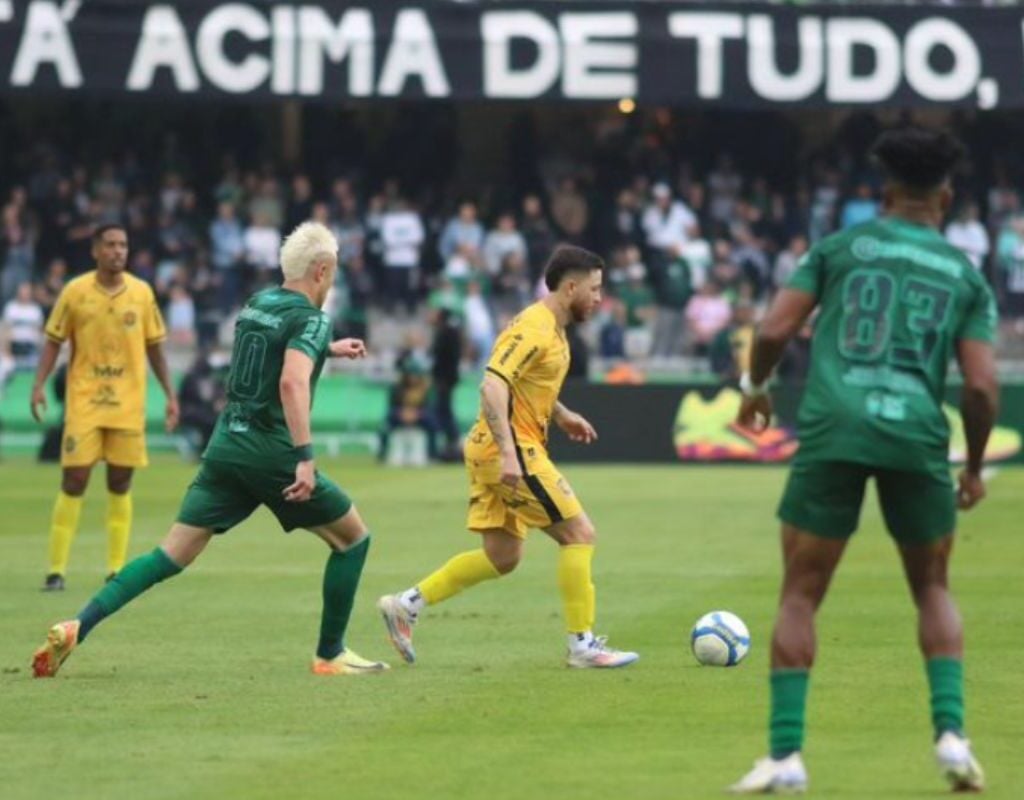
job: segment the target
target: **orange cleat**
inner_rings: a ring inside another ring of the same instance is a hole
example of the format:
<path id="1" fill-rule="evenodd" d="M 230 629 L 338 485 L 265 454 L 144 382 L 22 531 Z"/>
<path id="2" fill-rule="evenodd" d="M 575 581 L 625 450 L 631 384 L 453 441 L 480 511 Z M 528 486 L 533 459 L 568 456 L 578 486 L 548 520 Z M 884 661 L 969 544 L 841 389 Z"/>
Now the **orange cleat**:
<path id="1" fill-rule="evenodd" d="M 80 623 L 77 619 L 58 623 L 49 630 L 46 643 L 36 651 L 33 657 L 32 666 L 34 677 L 54 677 L 64 662 L 78 643 L 78 635 Z"/>

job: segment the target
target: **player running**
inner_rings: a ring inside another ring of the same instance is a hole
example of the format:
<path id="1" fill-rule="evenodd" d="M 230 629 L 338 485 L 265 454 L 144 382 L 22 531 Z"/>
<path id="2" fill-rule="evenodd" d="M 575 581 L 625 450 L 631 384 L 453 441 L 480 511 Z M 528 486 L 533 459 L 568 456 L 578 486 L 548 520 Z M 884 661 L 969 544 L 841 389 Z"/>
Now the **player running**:
<path id="1" fill-rule="evenodd" d="M 36 677 L 54 676 L 71 651 L 104 619 L 152 586 L 178 574 L 200 554 L 213 537 L 243 522 L 261 503 L 272 511 L 285 531 L 304 527 L 321 537 L 331 550 L 325 569 L 320 637 L 311 666 L 315 675 L 366 674 L 388 669 L 386 663 L 365 660 L 344 646 L 344 637 L 369 545 L 369 532 L 352 503 L 339 487 L 316 470 L 311 443 L 310 410 L 316 383 L 328 356 L 357 359 L 365 355 L 364 343 L 353 338 L 329 342 L 330 320 L 320 309 L 332 285 L 337 265 L 337 243 L 326 226 L 304 222 L 283 242 L 280 254 L 284 285 L 256 293 L 239 314 L 227 391 L 228 402 L 203 457 L 203 464 L 186 492 L 176 521 L 159 547 L 127 564 L 85 607 L 76 618 L 52 626 L 46 642 L 33 656 L 33 671 Z"/>
<path id="2" fill-rule="evenodd" d="M 53 509 L 49 541 L 49 568 L 42 588 L 47 591 L 63 590 L 72 541 L 77 532 L 83 499 L 93 466 L 102 459 L 107 465 L 108 504 L 106 521 L 108 533 L 107 580 L 124 565 L 132 522 L 131 484 L 134 468 L 147 466 L 145 435 L 146 362 L 147 358 L 166 395 L 166 425 L 168 432 L 177 425 L 178 405 L 161 344 L 167 335 L 151 286 L 126 272 L 129 248 L 126 230 L 118 224 L 99 227 L 92 238 L 92 252 L 97 268 L 69 282 L 61 292 L 45 327 L 47 340 L 39 361 L 31 396 L 31 413 L 38 423 L 46 409 L 45 382 L 53 370 L 64 341 L 71 341 L 71 355 L 67 379 L 66 415 L 61 452 L 62 485 Z"/>
<path id="3" fill-rule="evenodd" d="M 575 494 L 548 457 L 546 446 L 549 421 L 553 421 L 574 441 L 590 443 L 598 436 L 590 423 L 558 402 L 558 396 L 571 360 L 564 327 L 588 319 L 600 303 L 603 262 L 597 255 L 578 247 L 561 246 L 554 251 L 545 269 L 545 282 L 551 294 L 520 313 L 501 334 L 492 351 L 481 388 L 481 413 L 466 442 L 465 457 L 470 485 L 468 528 L 482 537 L 482 548 L 461 553 L 407 591 L 379 598 L 378 604 L 393 644 L 407 663 L 415 660 L 411 633 L 421 611 L 481 582 L 510 573 L 520 561 L 528 528 L 540 528 L 559 544 L 558 577 L 568 635 L 568 666 L 580 668 L 622 667 L 638 660 L 638 654 L 610 649 L 604 637 L 594 637 L 595 595 L 591 575 L 595 530 Z"/>
<path id="4" fill-rule="evenodd" d="M 996 317 L 993 299 L 983 278 L 961 252 L 946 242 L 938 229 L 952 201 L 950 174 L 964 151 L 948 133 L 911 128 L 883 133 L 872 152 L 884 173 L 884 217 L 826 238 L 807 254 L 787 287 L 779 293 L 758 330 L 750 373 L 744 376 L 740 425 L 762 428 L 773 411 L 765 386 L 788 341 L 818 307 L 810 371 L 798 419 L 800 444 L 778 512 L 781 520 L 784 579 L 772 645 L 770 755 L 731 788 L 737 794 L 804 791 L 808 781 L 801 755 L 809 674 L 816 651 L 814 619 L 850 536 L 857 528 L 866 482 L 874 478 L 886 526 L 898 547 L 918 614 L 919 638 L 930 689 L 936 755 L 940 769 L 954 790 L 981 790 L 985 778 L 964 734 L 962 623 L 946 582 L 955 524 L 955 506 L 969 510 L 986 495 L 981 476 L 984 449 L 997 412 L 998 394 L 993 351 Z M 950 477 L 949 430 L 942 408 L 949 360 L 955 354 L 963 375 L 961 412 L 968 442 L 968 458 L 955 492 Z"/>

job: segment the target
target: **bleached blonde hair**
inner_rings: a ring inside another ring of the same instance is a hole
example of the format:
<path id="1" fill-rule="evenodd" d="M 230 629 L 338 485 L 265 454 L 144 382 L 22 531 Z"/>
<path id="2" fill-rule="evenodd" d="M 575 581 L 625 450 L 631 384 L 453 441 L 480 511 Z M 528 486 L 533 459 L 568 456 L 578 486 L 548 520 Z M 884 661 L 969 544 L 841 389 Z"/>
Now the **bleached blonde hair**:
<path id="1" fill-rule="evenodd" d="M 285 239 L 280 250 L 280 265 L 285 278 L 289 280 L 297 280 L 304 277 L 312 265 L 329 258 L 337 258 L 338 244 L 333 234 L 327 227 L 320 223 L 310 221 L 299 224 Z"/>

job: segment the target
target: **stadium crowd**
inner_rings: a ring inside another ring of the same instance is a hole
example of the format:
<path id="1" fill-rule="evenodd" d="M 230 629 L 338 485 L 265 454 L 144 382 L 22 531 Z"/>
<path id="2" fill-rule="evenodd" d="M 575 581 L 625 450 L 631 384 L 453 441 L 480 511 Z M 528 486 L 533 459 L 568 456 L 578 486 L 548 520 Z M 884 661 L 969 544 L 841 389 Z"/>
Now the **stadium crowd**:
<path id="1" fill-rule="evenodd" d="M 642 126 L 598 122 L 590 132 L 604 154 L 613 149 L 618 156 L 582 161 L 565 152 L 542 153 L 536 186 L 517 195 L 486 191 L 460 198 L 408 193 L 399 179 L 355 174 L 328 175 L 269 163 L 253 169 L 225 155 L 219 175 L 209 180 L 192 179 L 188 161 L 148 169 L 135 154 L 82 162 L 46 144 L 34 148 L 17 180 L 4 186 L 0 214 L 0 294 L 6 367 L 33 368 L 44 319 L 65 281 L 90 267 L 90 233 L 97 224 L 122 221 L 131 236 L 131 271 L 152 283 L 165 315 L 171 343 L 185 351 L 229 341 L 232 317 L 250 291 L 277 280 L 277 253 L 283 234 L 310 217 L 330 225 L 340 244 L 340 270 L 328 308 L 338 332 L 374 340 L 377 326 L 423 324 L 440 313 L 461 326 L 467 360 L 479 365 L 504 322 L 544 291 L 540 275 L 546 256 L 559 240 L 595 248 L 607 258 L 607 299 L 599 316 L 580 334 L 590 353 L 613 362 L 698 357 L 723 377 L 736 373 L 759 310 L 775 288 L 784 283 L 810 245 L 831 231 L 855 225 L 880 213 L 877 185 L 864 160 L 840 148 L 818 154 L 795 179 L 782 181 L 740 167 L 726 151 L 700 166 L 680 152 L 658 116 Z M 945 232 L 993 282 L 1010 336 L 1024 339 L 1024 212 L 1018 187 L 997 163 L 986 188 L 973 181 Z"/>

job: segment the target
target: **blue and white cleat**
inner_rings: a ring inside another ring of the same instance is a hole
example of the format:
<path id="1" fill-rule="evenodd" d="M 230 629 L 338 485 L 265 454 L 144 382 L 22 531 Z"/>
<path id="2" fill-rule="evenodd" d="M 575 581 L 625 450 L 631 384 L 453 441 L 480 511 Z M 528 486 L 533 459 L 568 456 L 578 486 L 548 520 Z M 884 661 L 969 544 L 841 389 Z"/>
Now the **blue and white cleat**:
<path id="1" fill-rule="evenodd" d="M 635 652 L 615 650 L 607 646 L 607 636 L 600 636 L 594 638 L 588 647 L 579 651 L 570 650 L 567 660 L 567 666 L 571 668 L 596 668 L 603 669 L 624 667 L 634 663 L 639 660 L 639 655 Z"/>
<path id="2" fill-rule="evenodd" d="M 984 772 L 973 754 L 968 740 L 951 731 L 947 731 L 937 741 L 935 747 L 936 758 L 942 774 L 954 792 L 981 792 L 984 787 Z"/>
<path id="3" fill-rule="evenodd" d="M 730 793 L 740 795 L 771 794 L 783 795 L 802 794 L 808 789 L 808 778 L 806 770 L 799 752 L 795 752 L 783 759 L 775 760 L 769 757 L 757 761 L 753 769 L 739 781 L 727 789 Z"/>

